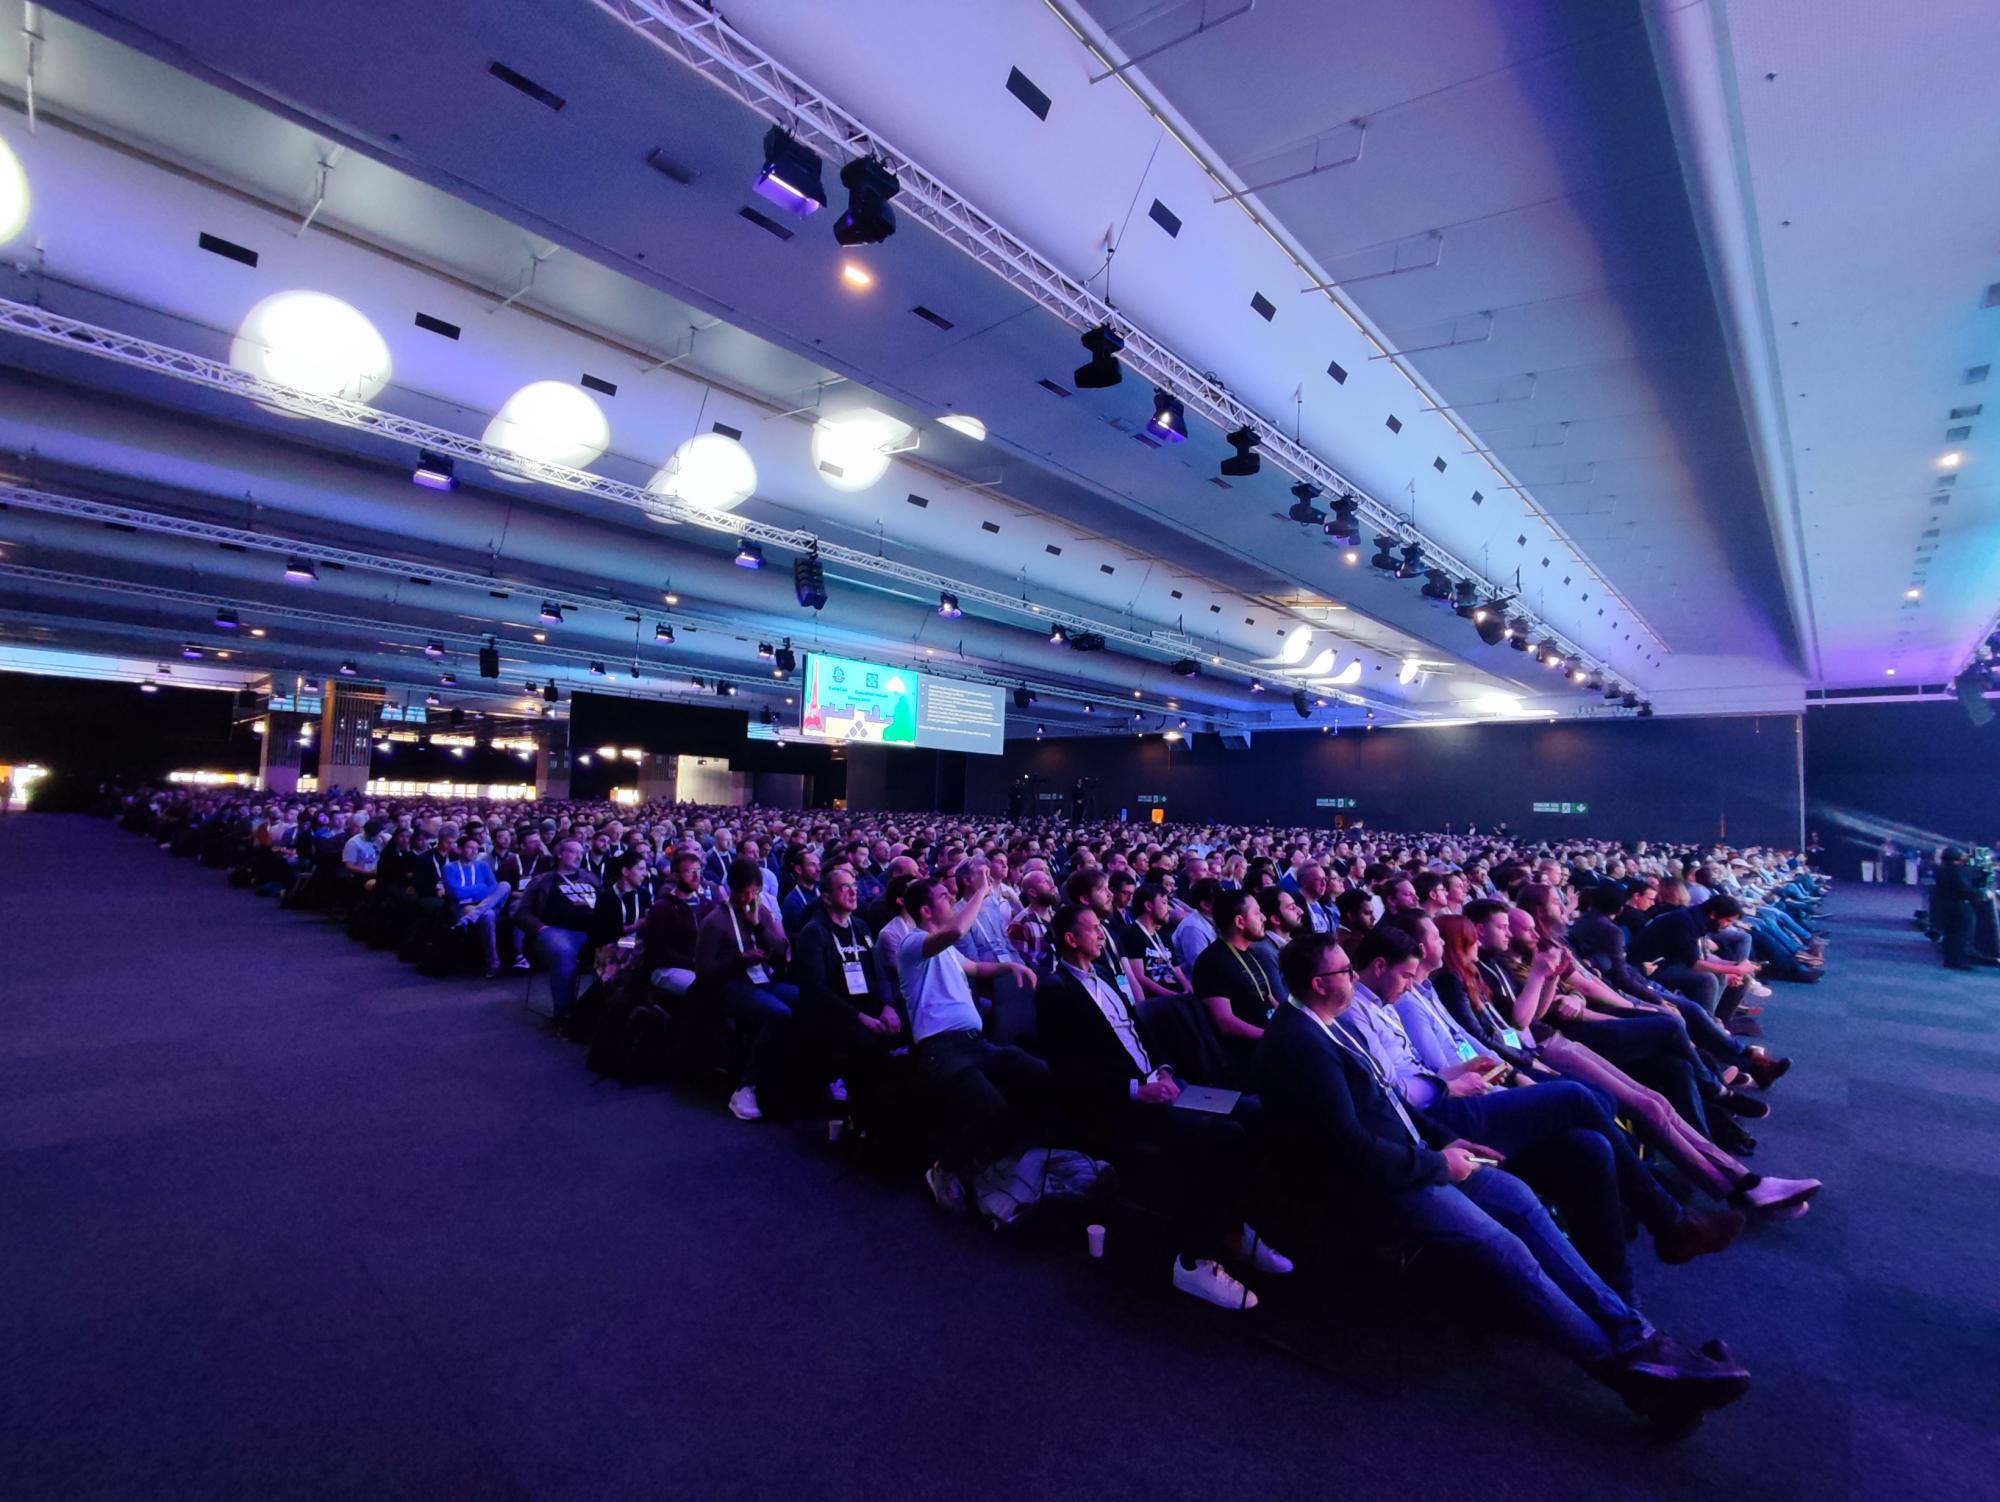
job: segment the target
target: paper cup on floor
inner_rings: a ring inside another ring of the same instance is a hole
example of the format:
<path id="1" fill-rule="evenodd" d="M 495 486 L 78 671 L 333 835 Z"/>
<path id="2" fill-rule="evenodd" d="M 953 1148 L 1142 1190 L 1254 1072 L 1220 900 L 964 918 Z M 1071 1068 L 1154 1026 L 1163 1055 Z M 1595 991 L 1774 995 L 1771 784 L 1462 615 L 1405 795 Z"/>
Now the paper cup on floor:
<path id="1" fill-rule="evenodd" d="M 1093 1259 L 1102 1258 L 1104 1250 L 1106 1228 L 1100 1224 L 1093 1224 L 1086 1227 L 1089 1254 Z"/>

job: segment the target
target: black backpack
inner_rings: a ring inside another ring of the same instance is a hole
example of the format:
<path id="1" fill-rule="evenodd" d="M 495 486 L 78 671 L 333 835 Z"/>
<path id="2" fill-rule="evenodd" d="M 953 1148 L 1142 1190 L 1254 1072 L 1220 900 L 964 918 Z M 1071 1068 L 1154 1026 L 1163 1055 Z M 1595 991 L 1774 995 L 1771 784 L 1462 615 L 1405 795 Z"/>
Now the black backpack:
<path id="1" fill-rule="evenodd" d="M 663 1008 L 649 1001 L 642 1000 L 609 1008 L 600 1016 L 592 1033 L 586 1064 L 600 1078 L 617 1080 L 622 1085 L 653 1083 L 667 1078 L 671 1059 L 671 1020 Z"/>

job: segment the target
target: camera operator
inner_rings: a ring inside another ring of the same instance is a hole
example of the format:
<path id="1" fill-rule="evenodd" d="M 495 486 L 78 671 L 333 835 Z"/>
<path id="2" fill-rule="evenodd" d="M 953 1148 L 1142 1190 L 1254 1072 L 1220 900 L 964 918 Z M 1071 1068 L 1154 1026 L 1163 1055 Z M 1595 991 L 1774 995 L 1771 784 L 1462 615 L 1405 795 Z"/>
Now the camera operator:
<path id="1" fill-rule="evenodd" d="M 1950 845 L 1942 851 L 1933 894 L 1935 909 L 1934 921 L 1942 937 L 1944 965 L 1951 970 L 1973 969 L 1973 943 L 1976 920 L 1975 904 L 1990 904 L 1987 869 L 1968 864 L 1965 850 Z M 1991 956 L 1982 956 L 1990 964 Z"/>

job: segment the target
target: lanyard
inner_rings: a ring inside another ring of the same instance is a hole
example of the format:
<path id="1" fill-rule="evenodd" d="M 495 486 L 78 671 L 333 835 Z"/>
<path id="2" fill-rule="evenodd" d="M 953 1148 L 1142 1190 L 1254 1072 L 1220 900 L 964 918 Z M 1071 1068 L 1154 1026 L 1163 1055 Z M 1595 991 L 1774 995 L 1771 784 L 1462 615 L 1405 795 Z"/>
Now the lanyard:
<path id="1" fill-rule="evenodd" d="M 1386 1096 L 1399 1119 L 1417 1145 L 1424 1145 L 1422 1137 L 1400 1096 L 1371 1052 L 1354 1044 L 1342 1036 L 1338 1028 L 1321 1022 L 1322 1029 L 1334 1044 L 1362 1062 L 1382 1093 Z"/>
<path id="2" fill-rule="evenodd" d="M 1251 979 L 1259 1001 L 1269 1008 L 1275 1004 L 1275 998 L 1267 980 L 1261 972 L 1261 965 L 1253 966 L 1245 958 L 1243 952 L 1230 945 L 1229 948 L 1239 965 Z"/>

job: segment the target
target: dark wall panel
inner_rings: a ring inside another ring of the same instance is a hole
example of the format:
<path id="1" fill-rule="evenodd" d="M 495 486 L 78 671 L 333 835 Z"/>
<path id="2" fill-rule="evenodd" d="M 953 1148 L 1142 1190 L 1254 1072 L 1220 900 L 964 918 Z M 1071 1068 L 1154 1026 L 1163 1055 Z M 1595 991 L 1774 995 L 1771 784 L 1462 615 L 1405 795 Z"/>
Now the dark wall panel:
<path id="1" fill-rule="evenodd" d="M 1807 712 L 1805 737 L 1809 820 L 1827 845 L 1836 871 L 1852 871 L 1863 850 L 1878 849 L 1886 836 L 1902 847 L 1958 842 L 2000 843 L 2000 722 L 1974 728 L 1955 702 L 1823 707 Z"/>
<path id="2" fill-rule="evenodd" d="M 752 740 L 748 737 L 749 717 L 747 711 L 579 693 L 571 704 L 570 738 L 573 752 L 586 752 L 602 745 L 637 747 L 657 754 L 714 756 L 726 759 L 732 769 L 757 774 L 798 774 L 806 778 L 806 796 L 814 806 L 828 806 L 846 790 L 846 760 L 832 746 Z M 614 780 L 604 771 L 580 766 L 573 773 L 573 787 L 579 797 L 599 796 Z"/>
<path id="3" fill-rule="evenodd" d="M 135 684 L 0 673 L 0 761 L 41 762 L 57 777 L 87 780 L 153 781 L 175 770 L 257 771 L 260 745 L 247 730 L 232 731 L 235 697 L 229 692 L 165 687 L 155 694 L 143 694 Z"/>
<path id="4" fill-rule="evenodd" d="M 1097 814 L 1143 820 L 1156 805 L 1171 819 L 1331 825 L 1337 810 L 1317 806 L 1320 798 L 1352 798 L 1346 817 L 1389 828 L 1436 828 L 1448 820 L 1551 836 L 1567 833 L 1663 839 L 1719 838 L 1741 843 L 1797 844 L 1799 824 L 1797 716 L 1454 727 L 1425 730 L 1266 733 L 1243 751 L 1227 751 L 1210 735 L 1177 745 L 1156 736 L 1014 742 L 1003 759 L 975 758 L 966 803 L 971 812 L 1006 813 L 1017 790 L 1027 809 L 1067 813 L 1078 778 L 1094 779 Z M 1535 814 L 1538 801 L 1586 805 L 1585 814 Z"/>

